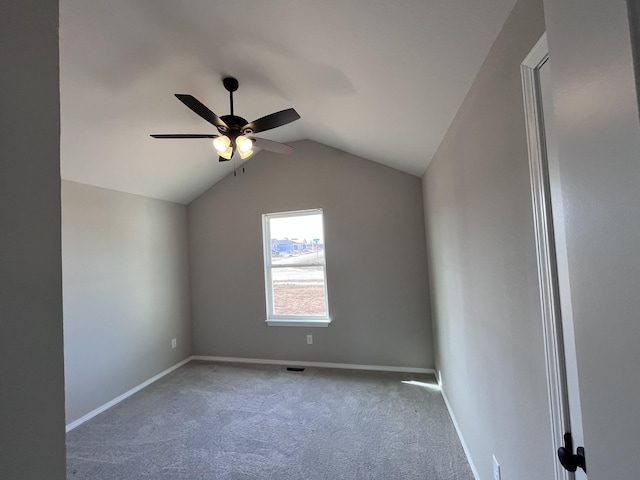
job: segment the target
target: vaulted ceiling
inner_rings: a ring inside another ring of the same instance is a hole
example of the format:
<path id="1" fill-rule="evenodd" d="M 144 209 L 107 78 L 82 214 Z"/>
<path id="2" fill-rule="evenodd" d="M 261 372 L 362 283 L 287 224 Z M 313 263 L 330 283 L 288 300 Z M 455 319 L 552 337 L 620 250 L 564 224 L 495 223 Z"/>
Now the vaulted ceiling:
<path id="1" fill-rule="evenodd" d="M 219 115 L 229 114 L 229 98 L 220 81 L 223 76 L 233 75 L 240 81 L 240 89 L 234 94 L 235 112 L 249 121 L 292 106 L 301 114 L 302 119 L 259 136 L 283 142 L 310 139 L 420 177 L 424 172 L 516 0 L 239 0 L 223 2 L 212 0 L 60 0 L 61 170 L 64 179 L 186 204 L 232 171 L 233 162 L 219 163 L 209 140 L 159 140 L 148 137 L 152 133 L 216 133 L 214 128 L 175 99 L 174 93 L 192 94 Z"/>

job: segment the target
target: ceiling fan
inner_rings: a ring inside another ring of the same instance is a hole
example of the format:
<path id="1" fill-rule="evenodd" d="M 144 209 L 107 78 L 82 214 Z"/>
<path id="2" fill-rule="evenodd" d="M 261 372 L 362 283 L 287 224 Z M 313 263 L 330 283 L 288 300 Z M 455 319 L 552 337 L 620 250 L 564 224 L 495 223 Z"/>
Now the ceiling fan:
<path id="1" fill-rule="evenodd" d="M 233 77 L 224 77 L 223 84 L 230 95 L 230 114 L 219 117 L 193 96 L 186 94 L 175 94 L 176 97 L 195 113 L 216 127 L 220 135 L 210 134 L 152 134 L 150 137 L 164 139 L 213 138 L 213 147 L 219 153 L 219 161 L 229 161 L 237 151 L 242 159 L 248 158 L 253 152 L 253 146 L 276 153 L 287 154 L 293 151 L 293 147 L 282 143 L 252 136 L 253 134 L 279 127 L 299 119 L 300 115 L 292 108 L 273 113 L 250 122 L 241 117 L 234 115 L 233 94 L 238 88 L 239 84 L 237 79 Z"/>

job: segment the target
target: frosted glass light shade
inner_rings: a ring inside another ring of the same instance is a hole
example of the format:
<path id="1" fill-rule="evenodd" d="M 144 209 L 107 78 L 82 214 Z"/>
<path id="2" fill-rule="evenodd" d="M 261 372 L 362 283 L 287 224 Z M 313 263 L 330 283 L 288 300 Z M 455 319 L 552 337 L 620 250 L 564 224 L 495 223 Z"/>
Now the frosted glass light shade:
<path id="1" fill-rule="evenodd" d="M 237 147 L 239 152 L 242 159 L 245 159 L 252 155 L 253 151 L 252 149 L 253 143 L 250 139 L 241 135 L 237 137 L 236 142 Z"/>

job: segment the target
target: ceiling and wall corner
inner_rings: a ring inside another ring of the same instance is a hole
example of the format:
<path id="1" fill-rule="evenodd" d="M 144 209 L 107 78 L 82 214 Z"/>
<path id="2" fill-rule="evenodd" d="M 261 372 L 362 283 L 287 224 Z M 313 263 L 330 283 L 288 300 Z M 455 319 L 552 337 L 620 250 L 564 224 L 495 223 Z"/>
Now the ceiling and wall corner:
<path id="1" fill-rule="evenodd" d="M 201 0 L 183 1 L 61 0 L 60 9 L 61 172 L 64 179 L 175 202 L 188 203 L 232 171 L 231 163 L 219 163 L 208 140 L 158 140 L 148 137 L 152 133 L 213 133 L 213 128 L 174 98 L 174 93 L 191 93 L 219 115 L 228 113 L 228 95 L 220 81 L 224 75 L 236 75 L 241 86 L 234 96 L 236 113 L 251 120 L 280 109 L 295 107 L 303 119 L 267 133 L 263 136 L 281 142 L 310 139 L 417 176 L 422 176 L 516 0 L 409 0 L 402 2 L 355 0 L 346 3 L 335 0 L 320 2 L 282 0 L 271 2 L 239 1 L 222 4 Z"/>

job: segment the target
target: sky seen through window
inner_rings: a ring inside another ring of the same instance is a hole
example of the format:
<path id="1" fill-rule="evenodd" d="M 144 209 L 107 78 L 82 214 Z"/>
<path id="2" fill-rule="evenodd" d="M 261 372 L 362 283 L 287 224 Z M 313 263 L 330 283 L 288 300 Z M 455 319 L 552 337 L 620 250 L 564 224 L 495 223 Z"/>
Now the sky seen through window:
<path id="1" fill-rule="evenodd" d="M 315 215 L 307 215 L 295 217 L 290 217 L 272 218 L 270 221 L 270 233 L 272 239 L 284 239 L 286 238 L 300 242 L 306 240 L 310 243 L 317 238 L 319 243 L 324 243 L 322 223 L 322 214 Z"/>

